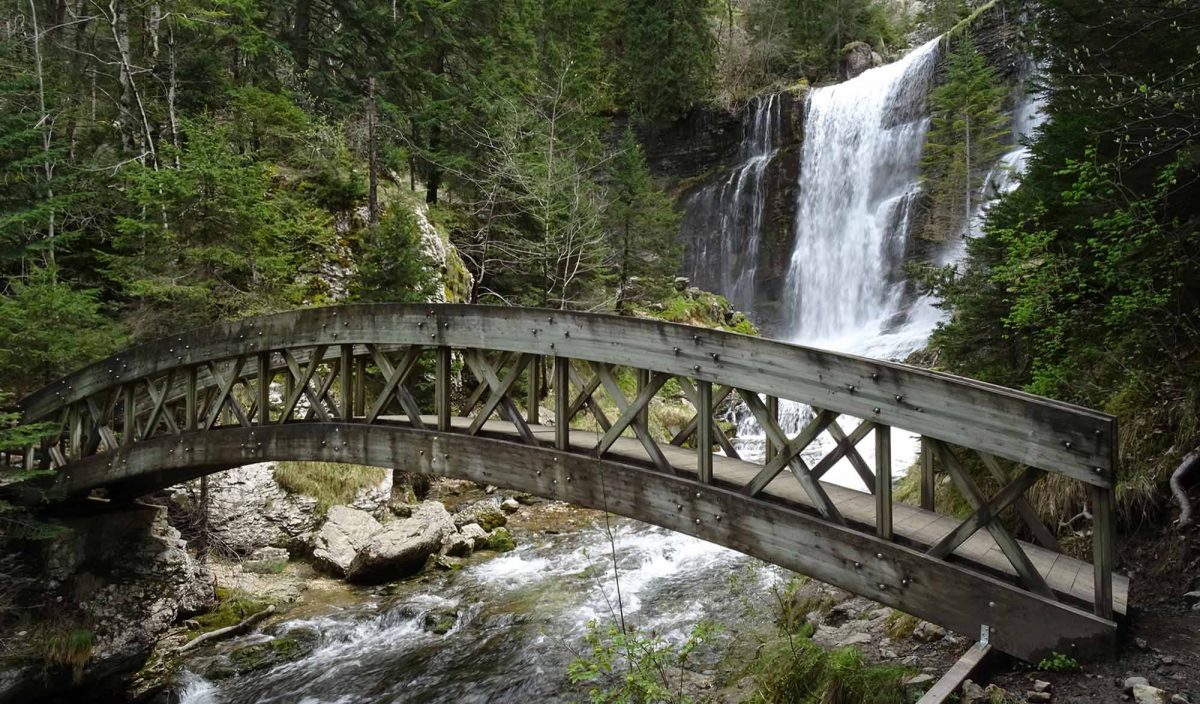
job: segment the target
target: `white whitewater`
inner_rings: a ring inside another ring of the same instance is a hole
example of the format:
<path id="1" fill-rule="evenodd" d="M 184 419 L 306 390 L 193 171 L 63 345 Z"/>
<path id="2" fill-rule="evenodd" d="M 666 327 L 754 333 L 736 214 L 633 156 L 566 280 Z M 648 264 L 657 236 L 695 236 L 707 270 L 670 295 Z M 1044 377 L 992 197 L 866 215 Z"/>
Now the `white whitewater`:
<path id="1" fill-rule="evenodd" d="M 755 97 L 747 104 L 743 140 L 739 149 L 739 163 L 726 179 L 705 187 L 692 196 L 684 208 L 689 216 L 684 228 L 695 233 L 721 233 L 721 237 L 696 237 L 691 239 L 685 255 L 684 268 L 693 284 L 705 290 L 721 293 L 738 309 L 751 310 L 755 297 L 755 283 L 762 233 L 766 194 L 765 177 L 768 167 L 779 151 L 781 134 L 781 99 L 778 94 Z"/>
<path id="2" fill-rule="evenodd" d="M 938 38 L 921 46 L 900 61 L 868 71 L 850 81 L 809 92 L 801 163 L 794 247 L 785 292 L 789 313 L 783 334 L 795 343 L 880 359 L 901 360 L 924 345 L 945 314 L 929 296 L 916 296 L 906 282 L 902 267 L 910 234 L 910 209 L 920 194 L 919 163 L 929 120 L 925 106 L 938 56 Z M 1042 122 L 1041 100 L 1022 95 L 1013 113 L 1014 149 L 1000 158 L 985 180 L 978 209 L 960 240 L 948 243 L 934 261 L 942 265 L 959 263 L 965 254 L 965 238 L 978 234 L 989 205 L 1018 186 L 1029 151 L 1023 144 Z M 763 431 L 744 409 L 737 410 L 739 449 L 751 458 L 762 458 Z M 916 459 L 919 443 L 913 434 L 892 430 L 893 473 L 899 477 Z M 791 435 L 813 416 L 810 408 L 801 403 L 780 402 L 780 424 Z M 845 459 L 825 477 L 830 481 L 856 488 L 865 488 Z M 815 462 L 832 447 L 832 441 L 823 435 L 804 458 Z M 860 443 L 858 449 L 868 463 L 873 463 L 873 442 Z M 856 421 L 844 418 L 840 424 L 848 433 Z"/>
<path id="3" fill-rule="evenodd" d="M 918 164 L 928 124 L 924 103 L 930 87 L 938 53 L 938 40 L 932 40 L 894 63 L 866 71 L 850 81 L 810 91 L 807 100 L 804 143 L 802 147 L 796 218 L 796 238 L 784 289 L 788 326 L 783 332 L 796 343 L 844 351 L 867 352 L 873 341 L 895 324 L 891 317 L 903 312 L 905 287 L 901 268 L 908 237 L 909 211 L 919 192 Z"/>

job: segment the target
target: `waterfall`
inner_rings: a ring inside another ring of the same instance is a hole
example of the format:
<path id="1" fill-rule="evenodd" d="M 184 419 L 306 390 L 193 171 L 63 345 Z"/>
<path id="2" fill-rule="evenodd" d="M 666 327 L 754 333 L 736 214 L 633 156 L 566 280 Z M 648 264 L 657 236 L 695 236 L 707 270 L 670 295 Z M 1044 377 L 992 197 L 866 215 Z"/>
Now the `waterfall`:
<path id="1" fill-rule="evenodd" d="M 919 192 L 918 164 L 928 124 L 924 103 L 932 81 L 939 46 L 936 38 L 891 64 L 872 69 L 845 83 L 813 90 L 808 93 L 799 179 L 795 243 L 784 287 L 786 336 L 798 343 L 879 356 L 896 350 L 879 350 L 876 338 L 895 330 L 897 316 L 903 318 L 905 294 L 902 266 L 908 235 L 910 210 Z"/>
<path id="2" fill-rule="evenodd" d="M 779 94 L 755 97 L 747 104 L 743 139 L 739 149 L 739 162 L 727 178 L 699 190 L 685 205 L 685 230 L 702 234 L 720 232 L 720 237 L 701 236 L 690 239 L 685 256 L 684 269 L 695 286 L 724 295 L 736 309 L 750 309 L 755 299 L 755 284 L 763 224 L 766 195 L 763 181 L 768 167 L 778 152 L 780 143 L 781 100 Z"/>

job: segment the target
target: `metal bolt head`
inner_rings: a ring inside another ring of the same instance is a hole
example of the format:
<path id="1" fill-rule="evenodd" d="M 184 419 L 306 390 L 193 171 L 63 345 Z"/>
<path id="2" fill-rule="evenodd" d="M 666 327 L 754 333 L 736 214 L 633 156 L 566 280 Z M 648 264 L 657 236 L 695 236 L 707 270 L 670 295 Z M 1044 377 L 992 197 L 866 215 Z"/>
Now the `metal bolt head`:
<path id="1" fill-rule="evenodd" d="M 881 410 L 879 407 L 874 407 L 873 409 L 873 413 L 878 414 L 882 411 Z"/>

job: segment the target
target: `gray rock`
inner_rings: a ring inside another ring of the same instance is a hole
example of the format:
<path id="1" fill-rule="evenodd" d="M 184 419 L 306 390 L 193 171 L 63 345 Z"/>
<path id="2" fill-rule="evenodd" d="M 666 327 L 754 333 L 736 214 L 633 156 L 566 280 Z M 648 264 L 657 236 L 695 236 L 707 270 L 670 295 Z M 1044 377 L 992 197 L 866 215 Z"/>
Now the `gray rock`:
<path id="1" fill-rule="evenodd" d="M 912 635 L 913 639 L 923 643 L 930 643 L 940 640 L 946 636 L 946 632 L 944 628 L 923 620 L 914 629 Z"/>
<path id="2" fill-rule="evenodd" d="M 474 541 L 486 538 L 488 531 L 484 530 L 478 523 L 471 523 L 463 526 L 459 529 L 460 533 L 465 537 Z"/>
<path id="3" fill-rule="evenodd" d="M 1028 702 L 1047 702 L 1051 701 L 1052 696 L 1049 692 L 1027 691 L 1025 697 Z"/>
<path id="4" fill-rule="evenodd" d="M 847 45 L 840 67 L 840 73 L 843 79 L 849 80 L 856 77 L 870 68 L 882 65 L 883 61 L 881 56 L 873 50 L 871 46 L 865 42 L 857 41 Z"/>
<path id="5" fill-rule="evenodd" d="M 1171 696 L 1170 701 L 1171 704 L 1190 704 L 1189 700 L 1181 694 L 1175 694 Z"/>
<path id="6" fill-rule="evenodd" d="M 443 504 L 431 500 L 414 506 L 411 517 L 392 521 L 370 537 L 366 544 L 354 557 L 346 572 L 347 579 L 358 582 L 373 582 L 402 577 L 419 571 L 429 556 L 438 552 L 444 538 L 455 531 L 455 524 Z"/>
<path id="7" fill-rule="evenodd" d="M 1051 683 L 1047 681 L 1041 680 L 1035 680 L 1031 689 L 1036 692 L 1045 692 L 1050 691 L 1051 687 Z"/>
<path id="8" fill-rule="evenodd" d="M 1123 682 L 1123 692 L 1130 693 L 1134 687 L 1140 685 L 1144 686 L 1149 684 L 1147 679 L 1145 677 L 1137 676 L 1127 676 Z"/>
<path id="9" fill-rule="evenodd" d="M 286 548 L 272 547 L 268 547 L 257 548 L 250 556 L 251 561 L 265 562 L 270 561 L 286 561 L 290 559 L 290 553 Z"/>
<path id="10" fill-rule="evenodd" d="M 341 577 L 349 576 L 351 567 L 360 551 L 364 549 L 373 536 L 380 532 L 383 527 L 376 519 L 366 512 L 344 506 L 334 506 L 329 509 L 326 522 L 317 533 L 314 540 L 313 558 L 315 565 L 319 568 Z"/>
<path id="11" fill-rule="evenodd" d="M 904 680 L 904 685 L 907 687 L 920 687 L 931 683 L 934 679 L 933 675 L 926 673 L 921 673 Z"/>
<path id="12" fill-rule="evenodd" d="M 507 498 L 500 504 L 500 508 L 506 513 L 513 513 L 519 510 L 520 506 L 519 502 L 512 498 Z"/>
<path id="13" fill-rule="evenodd" d="M 498 499 L 488 499 L 473 503 L 463 508 L 453 515 L 453 522 L 455 526 L 460 528 L 471 523 L 479 524 L 485 531 L 490 531 L 507 524 L 507 516 L 501 508 Z"/>
<path id="14" fill-rule="evenodd" d="M 1168 704 L 1168 696 L 1166 692 L 1158 688 L 1145 684 L 1137 684 L 1132 687 L 1131 694 L 1135 703 L 1140 704 Z"/>
<path id="15" fill-rule="evenodd" d="M 442 555 L 456 557 L 465 557 L 470 555 L 474 548 L 474 540 L 466 536 L 459 532 L 453 532 L 446 535 L 442 538 L 440 553 Z"/>

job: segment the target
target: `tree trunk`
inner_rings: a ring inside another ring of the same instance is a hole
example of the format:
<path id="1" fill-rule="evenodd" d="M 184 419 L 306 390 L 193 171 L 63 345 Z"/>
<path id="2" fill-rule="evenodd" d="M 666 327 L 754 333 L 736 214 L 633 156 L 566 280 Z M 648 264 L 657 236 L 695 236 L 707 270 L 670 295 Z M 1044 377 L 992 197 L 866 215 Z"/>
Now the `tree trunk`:
<path id="1" fill-rule="evenodd" d="M 375 92 L 375 77 L 370 77 L 368 81 L 368 130 L 369 190 L 368 194 L 369 212 L 369 223 L 372 230 L 377 229 L 379 222 L 378 185 L 378 154 L 376 128 L 377 112 Z"/>
<path id="2" fill-rule="evenodd" d="M 1193 507 L 1188 494 L 1189 484 L 1195 483 L 1195 475 L 1200 474 L 1200 450 L 1195 450 L 1185 456 L 1170 478 L 1170 486 L 1173 494 L 1180 506 L 1180 517 L 1178 523 L 1180 529 L 1186 528 L 1194 524 Z"/>

